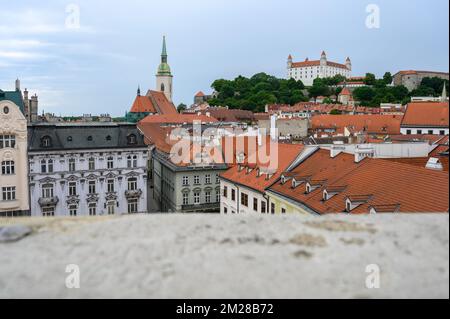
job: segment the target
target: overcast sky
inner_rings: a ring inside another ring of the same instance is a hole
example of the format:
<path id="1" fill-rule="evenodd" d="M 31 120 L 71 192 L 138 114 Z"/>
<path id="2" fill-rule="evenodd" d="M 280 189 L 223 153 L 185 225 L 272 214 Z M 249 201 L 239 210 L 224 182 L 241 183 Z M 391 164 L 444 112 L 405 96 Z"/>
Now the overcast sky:
<path id="1" fill-rule="evenodd" d="M 162 36 L 166 34 L 169 61 L 174 77 L 174 103 L 191 104 L 195 93 L 200 90 L 209 93 L 211 83 L 218 78 L 231 79 L 239 75 L 250 76 L 258 72 L 265 72 L 280 77 L 286 76 L 286 57 L 291 53 L 295 60 L 318 59 L 322 50 L 326 50 L 329 61 L 341 62 L 350 55 L 353 66 L 353 75 L 362 75 L 369 71 L 381 76 L 385 71 L 395 72 L 404 69 L 449 71 L 449 31 L 448 0 L 341 0 L 166 0 L 162 1 L 134 0 L 120 1 L 94 0 L 64 1 L 58 0 L 36 1 L 26 0 L 20 1 L 0 0 L 0 89 L 12 91 L 16 77 L 21 79 L 23 88 L 39 95 L 40 111 L 69 115 L 109 113 L 114 116 L 122 116 L 130 107 L 140 83 L 142 90 L 155 88 L 155 74 L 160 59 Z M 375 3 L 380 11 L 379 28 L 368 28 L 366 7 Z M 79 27 L 76 22 L 76 8 L 80 10 Z"/>

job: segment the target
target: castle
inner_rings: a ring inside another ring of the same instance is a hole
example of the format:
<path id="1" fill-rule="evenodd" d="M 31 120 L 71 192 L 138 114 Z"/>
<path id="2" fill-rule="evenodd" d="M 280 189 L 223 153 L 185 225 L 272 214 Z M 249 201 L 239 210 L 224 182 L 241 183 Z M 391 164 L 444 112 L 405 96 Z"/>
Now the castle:
<path id="1" fill-rule="evenodd" d="M 351 76 L 352 65 L 349 57 L 348 56 L 344 64 L 328 61 L 326 54 L 323 50 L 322 52 L 320 60 L 310 60 L 307 58 L 302 62 L 293 62 L 293 59 L 291 55 L 288 56 L 287 64 L 288 74 L 288 79 L 292 78 L 296 80 L 301 80 L 305 86 L 311 86 L 316 78 L 321 78 L 332 77 L 339 74 L 347 78 Z"/>

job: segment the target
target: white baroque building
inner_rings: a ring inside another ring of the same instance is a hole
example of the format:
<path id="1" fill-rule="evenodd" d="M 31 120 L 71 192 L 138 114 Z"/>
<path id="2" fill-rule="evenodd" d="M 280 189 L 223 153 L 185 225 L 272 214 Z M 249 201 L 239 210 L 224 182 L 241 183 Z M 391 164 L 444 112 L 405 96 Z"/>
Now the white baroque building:
<path id="1" fill-rule="evenodd" d="M 0 90 L 0 216 L 7 217 L 29 215 L 28 180 L 27 147 L 27 121 L 19 106 L 12 102 L 9 97 L 4 92 Z"/>
<path id="2" fill-rule="evenodd" d="M 31 216 L 80 216 L 137 213 L 147 212 L 147 173 L 148 151 L 141 135 L 135 125 L 129 124 L 103 123 L 85 123 L 70 124 L 38 124 L 29 126 L 29 173 L 31 208 Z"/>
<path id="3" fill-rule="evenodd" d="M 350 58 L 348 56 L 344 64 L 328 61 L 326 54 L 323 50 L 320 60 L 310 60 L 307 58 L 302 62 L 293 62 L 293 59 L 291 55 L 288 56 L 287 65 L 287 75 L 288 79 L 292 78 L 296 80 L 301 80 L 305 86 L 310 86 L 313 84 L 314 79 L 319 78 L 323 78 L 332 77 L 338 74 L 349 78 L 351 75 L 352 66 Z"/>

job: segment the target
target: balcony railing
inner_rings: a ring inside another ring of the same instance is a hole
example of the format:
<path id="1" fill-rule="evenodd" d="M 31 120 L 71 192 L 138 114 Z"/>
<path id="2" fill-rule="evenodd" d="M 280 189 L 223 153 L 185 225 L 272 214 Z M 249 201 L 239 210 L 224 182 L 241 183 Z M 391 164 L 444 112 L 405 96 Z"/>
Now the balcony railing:
<path id="1" fill-rule="evenodd" d="M 125 197 L 128 198 L 140 198 L 142 194 L 142 190 L 138 189 L 139 190 L 126 190 L 125 193 Z"/>
<path id="2" fill-rule="evenodd" d="M 56 196 L 52 197 L 48 197 L 44 198 L 43 197 L 39 198 L 38 202 L 41 207 L 46 206 L 56 206 L 59 201 L 59 198 Z"/>
<path id="3" fill-rule="evenodd" d="M 186 205 L 182 205 L 182 209 L 183 211 L 192 212 L 198 211 L 215 212 L 219 212 L 220 210 L 220 205 L 219 201 L 214 203 L 192 204 Z"/>

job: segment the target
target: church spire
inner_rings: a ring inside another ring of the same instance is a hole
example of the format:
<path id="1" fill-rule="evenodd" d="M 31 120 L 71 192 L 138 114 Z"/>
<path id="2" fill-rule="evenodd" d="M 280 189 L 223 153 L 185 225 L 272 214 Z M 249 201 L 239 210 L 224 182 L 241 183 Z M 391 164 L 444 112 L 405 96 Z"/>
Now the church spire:
<path id="1" fill-rule="evenodd" d="M 137 96 L 140 96 L 141 95 L 140 86 L 141 85 L 138 85 L 137 94 Z"/>
<path id="2" fill-rule="evenodd" d="M 163 63 L 167 63 L 167 57 L 166 40 L 164 35 L 163 38 L 163 43 L 161 57 L 161 62 Z"/>

